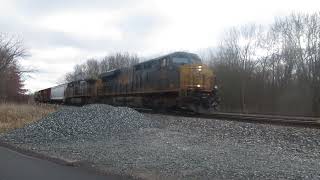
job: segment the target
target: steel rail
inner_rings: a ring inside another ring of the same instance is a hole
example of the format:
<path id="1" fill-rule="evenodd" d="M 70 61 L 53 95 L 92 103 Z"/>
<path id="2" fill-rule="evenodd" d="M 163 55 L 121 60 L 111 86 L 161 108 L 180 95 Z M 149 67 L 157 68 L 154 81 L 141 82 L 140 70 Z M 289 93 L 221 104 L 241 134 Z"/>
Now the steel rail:
<path id="1" fill-rule="evenodd" d="M 155 112 L 150 109 L 138 108 L 135 109 L 138 111 L 144 113 L 154 114 L 167 115 L 176 116 L 189 117 L 198 118 L 213 119 L 222 120 L 237 121 L 254 123 L 273 124 L 287 126 L 297 126 L 315 128 L 320 128 L 320 118 L 309 117 L 287 116 L 272 115 L 254 114 L 229 113 L 224 113 L 220 112 L 203 114 L 198 114 L 187 112 L 176 111 L 166 112 Z"/>
<path id="2" fill-rule="evenodd" d="M 269 123 L 278 124 L 297 125 L 315 127 L 320 127 L 320 119 L 318 118 L 308 117 L 288 116 L 269 115 L 257 114 L 247 114 L 227 113 L 211 113 L 213 114 L 209 114 L 199 115 L 201 116 L 205 116 L 209 118 L 227 119 L 229 120 L 248 121 L 260 123 Z"/>

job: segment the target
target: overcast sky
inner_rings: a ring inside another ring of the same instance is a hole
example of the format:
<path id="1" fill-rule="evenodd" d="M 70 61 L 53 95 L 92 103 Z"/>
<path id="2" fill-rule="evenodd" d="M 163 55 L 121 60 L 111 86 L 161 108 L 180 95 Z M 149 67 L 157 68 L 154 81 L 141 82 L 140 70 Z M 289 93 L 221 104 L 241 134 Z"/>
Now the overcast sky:
<path id="1" fill-rule="evenodd" d="M 125 51 L 136 53 L 140 56 L 149 57 L 172 51 L 183 50 L 194 52 L 210 47 L 214 47 L 218 43 L 220 35 L 229 27 L 251 23 L 266 24 L 271 23 L 275 16 L 283 16 L 295 12 L 313 12 L 319 10 L 320 4 L 318 0 L 210 0 L 101 0 L 0 0 L 0 32 L 12 34 L 21 37 L 30 54 L 31 55 L 22 61 L 22 65 L 35 68 L 39 71 L 33 74 L 25 81 L 27 89 L 34 91 L 55 85 L 63 76 L 67 72 L 71 71 L 74 65 L 82 62 L 91 57 L 99 58 L 112 52 Z"/>

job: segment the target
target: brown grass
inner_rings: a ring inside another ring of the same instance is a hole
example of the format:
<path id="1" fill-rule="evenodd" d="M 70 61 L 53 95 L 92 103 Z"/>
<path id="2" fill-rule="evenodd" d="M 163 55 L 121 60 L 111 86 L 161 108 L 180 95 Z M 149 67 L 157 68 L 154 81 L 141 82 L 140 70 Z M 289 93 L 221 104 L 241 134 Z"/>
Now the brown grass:
<path id="1" fill-rule="evenodd" d="M 50 105 L 45 105 L 25 104 L 0 104 L 0 133 L 9 131 L 16 128 L 20 128 L 29 123 L 39 120 L 47 115 L 52 112 L 56 111 L 57 107 L 58 106 Z"/>

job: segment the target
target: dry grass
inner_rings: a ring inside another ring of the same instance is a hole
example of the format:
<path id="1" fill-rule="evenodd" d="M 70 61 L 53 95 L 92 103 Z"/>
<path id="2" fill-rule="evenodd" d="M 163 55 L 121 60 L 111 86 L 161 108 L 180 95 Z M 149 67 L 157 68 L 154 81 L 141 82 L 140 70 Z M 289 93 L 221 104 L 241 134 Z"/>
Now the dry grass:
<path id="1" fill-rule="evenodd" d="M 38 120 L 44 117 L 50 113 L 56 111 L 57 107 L 53 105 L 46 105 L 24 104 L 0 104 L 0 133 L 8 131 L 16 128 L 20 128 L 27 124 Z"/>

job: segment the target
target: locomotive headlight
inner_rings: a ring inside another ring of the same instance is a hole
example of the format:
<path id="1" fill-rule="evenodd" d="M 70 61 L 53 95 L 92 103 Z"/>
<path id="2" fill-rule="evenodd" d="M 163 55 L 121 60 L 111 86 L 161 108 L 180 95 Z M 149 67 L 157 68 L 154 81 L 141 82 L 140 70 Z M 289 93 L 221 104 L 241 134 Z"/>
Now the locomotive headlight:
<path id="1" fill-rule="evenodd" d="M 216 85 L 213 87 L 216 89 L 218 89 L 218 86 Z"/>
<path id="2" fill-rule="evenodd" d="M 198 71 L 202 71 L 202 66 L 200 64 L 198 67 Z"/>
<path id="3" fill-rule="evenodd" d="M 198 84 L 197 87 L 200 88 L 201 86 L 202 85 Z"/>

